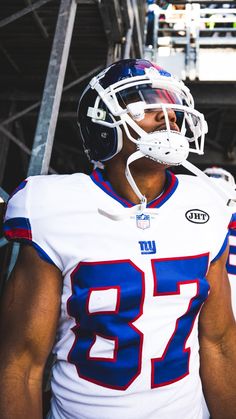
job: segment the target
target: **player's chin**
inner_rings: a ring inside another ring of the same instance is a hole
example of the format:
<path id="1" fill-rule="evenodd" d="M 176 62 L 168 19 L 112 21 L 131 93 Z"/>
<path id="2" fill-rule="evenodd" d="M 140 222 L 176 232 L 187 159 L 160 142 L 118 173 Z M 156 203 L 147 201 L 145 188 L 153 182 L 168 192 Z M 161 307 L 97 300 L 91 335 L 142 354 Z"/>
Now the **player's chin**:
<path id="1" fill-rule="evenodd" d="M 162 162 L 159 160 L 144 155 L 142 159 L 137 160 L 132 163 L 133 168 L 140 169 L 138 170 L 143 171 L 146 173 L 149 171 L 162 171 L 172 166 L 170 165 L 172 164 Z"/>

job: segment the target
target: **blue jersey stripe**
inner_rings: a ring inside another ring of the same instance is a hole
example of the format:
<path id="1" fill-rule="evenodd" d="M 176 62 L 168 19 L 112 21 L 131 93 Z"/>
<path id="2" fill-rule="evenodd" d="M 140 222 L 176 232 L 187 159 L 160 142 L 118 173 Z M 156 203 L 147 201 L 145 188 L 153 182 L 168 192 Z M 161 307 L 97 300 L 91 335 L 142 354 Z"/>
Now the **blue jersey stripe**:
<path id="1" fill-rule="evenodd" d="M 28 218 L 20 217 L 16 217 L 7 220 L 4 222 L 3 229 L 4 234 L 8 240 L 12 240 L 23 239 L 31 240 L 32 239 L 32 235 L 30 222 Z"/>
<path id="2" fill-rule="evenodd" d="M 4 222 L 3 228 L 5 237 L 10 241 L 16 241 L 22 243 L 28 244 L 34 247 L 41 259 L 51 264 L 55 265 L 55 264 L 45 251 L 36 243 L 32 239 L 32 234 L 30 222 L 28 218 L 20 217 L 14 217 L 16 218 L 9 219 Z"/>

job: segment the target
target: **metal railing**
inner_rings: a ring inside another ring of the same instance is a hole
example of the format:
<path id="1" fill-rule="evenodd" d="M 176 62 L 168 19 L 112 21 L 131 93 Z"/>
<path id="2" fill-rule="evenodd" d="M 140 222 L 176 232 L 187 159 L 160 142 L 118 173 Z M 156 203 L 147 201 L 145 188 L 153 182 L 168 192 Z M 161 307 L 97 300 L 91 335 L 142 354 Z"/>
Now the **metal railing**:
<path id="1" fill-rule="evenodd" d="M 195 66 L 195 72 L 196 78 L 198 73 L 200 48 L 223 48 L 227 47 L 236 49 L 236 8 L 201 8 L 199 4 L 186 4 L 183 10 L 174 9 L 171 4 L 165 11 L 157 6 L 153 11 L 153 21 L 152 34 L 150 34 L 150 25 L 148 25 L 148 17 L 150 17 L 150 12 L 147 16 L 146 29 L 146 38 L 145 55 L 153 61 L 158 61 L 160 48 L 165 48 L 165 54 L 171 53 L 171 50 L 178 50 L 184 52 L 185 56 L 185 68 L 186 78 L 191 78 L 191 69 Z"/>

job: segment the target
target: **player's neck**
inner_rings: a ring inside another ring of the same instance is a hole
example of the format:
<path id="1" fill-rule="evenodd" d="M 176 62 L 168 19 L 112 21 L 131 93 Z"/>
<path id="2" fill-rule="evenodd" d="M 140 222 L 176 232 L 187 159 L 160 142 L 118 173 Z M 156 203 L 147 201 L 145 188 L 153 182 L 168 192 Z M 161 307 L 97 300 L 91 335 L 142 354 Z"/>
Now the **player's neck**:
<path id="1" fill-rule="evenodd" d="M 141 171 L 139 166 L 137 169 L 133 164 L 130 169 L 136 183 L 139 189 L 143 195 L 147 198 L 148 203 L 156 198 L 163 192 L 166 180 L 166 173 L 164 168 L 156 163 L 147 168 L 143 168 Z M 125 175 L 125 165 L 120 164 L 120 161 L 117 165 L 115 160 L 112 165 L 107 165 L 106 170 L 106 175 L 114 190 L 122 197 L 129 200 L 135 204 L 139 203 L 140 200 L 135 193 L 131 187 Z"/>

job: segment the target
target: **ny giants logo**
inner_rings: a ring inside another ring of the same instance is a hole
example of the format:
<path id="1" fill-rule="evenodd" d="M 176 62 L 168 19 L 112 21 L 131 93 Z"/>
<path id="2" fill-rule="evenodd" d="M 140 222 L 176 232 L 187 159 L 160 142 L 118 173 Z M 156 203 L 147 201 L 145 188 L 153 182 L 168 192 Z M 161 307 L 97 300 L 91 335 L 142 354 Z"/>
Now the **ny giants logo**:
<path id="1" fill-rule="evenodd" d="M 154 240 L 150 241 L 139 241 L 140 248 L 141 252 L 141 254 L 155 254 L 156 252 L 156 245 Z"/>

